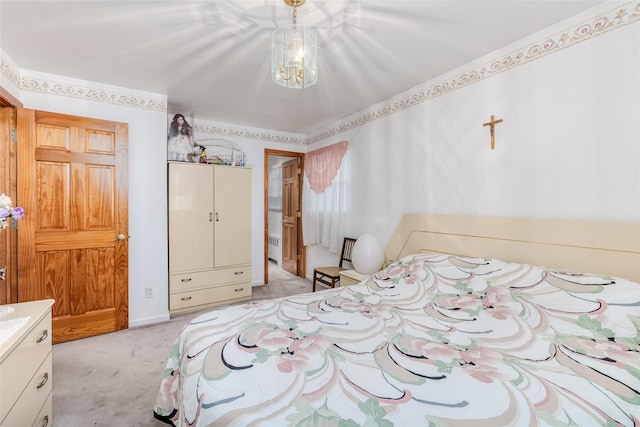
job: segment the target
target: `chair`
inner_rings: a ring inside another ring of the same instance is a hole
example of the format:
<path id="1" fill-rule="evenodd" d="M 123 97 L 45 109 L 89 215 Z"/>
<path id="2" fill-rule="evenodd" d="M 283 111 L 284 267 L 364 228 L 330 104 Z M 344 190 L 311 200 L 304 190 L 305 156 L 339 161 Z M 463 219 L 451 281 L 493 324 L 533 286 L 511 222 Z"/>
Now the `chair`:
<path id="1" fill-rule="evenodd" d="M 340 259 L 338 266 L 322 267 L 316 267 L 314 270 L 312 291 L 316 292 L 316 282 L 322 283 L 334 289 L 340 278 L 340 272 L 347 269 L 343 267 L 343 262 L 346 261 L 351 262 L 353 245 L 354 246 L 357 239 L 353 238 L 345 237 L 343 242 Z"/>

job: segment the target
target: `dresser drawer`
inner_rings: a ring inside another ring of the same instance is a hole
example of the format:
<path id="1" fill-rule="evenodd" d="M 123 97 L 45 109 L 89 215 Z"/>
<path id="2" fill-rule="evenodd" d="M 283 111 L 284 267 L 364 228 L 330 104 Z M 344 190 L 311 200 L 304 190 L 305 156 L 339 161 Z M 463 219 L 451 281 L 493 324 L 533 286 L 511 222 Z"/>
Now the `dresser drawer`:
<path id="1" fill-rule="evenodd" d="M 223 302 L 243 298 L 250 298 L 252 289 L 250 282 L 241 283 L 195 290 L 170 294 L 170 310 L 173 311 L 189 308 L 197 306 Z"/>
<path id="2" fill-rule="evenodd" d="M 52 347 L 51 334 L 51 321 L 49 315 L 38 323 L 24 338 L 7 358 L 0 364 L 0 376 L 2 380 L 0 384 L 0 421 L 4 418 L 34 377 L 35 370 L 42 365 L 44 360 L 50 355 Z M 51 378 L 51 368 L 47 373 Z M 37 412 L 32 411 L 32 415 Z"/>
<path id="3" fill-rule="evenodd" d="M 33 423 L 32 427 L 52 427 L 53 423 L 52 422 L 52 416 L 53 412 L 52 407 L 52 393 L 50 393 L 48 397 L 36 418 L 34 423 Z"/>
<path id="4" fill-rule="evenodd" d="M 52 354 L 51 351 L 35 373 L 29 380 L 20 398 L 11 409 L 9 413 L 0 426 L 4 427 L 21 426 L 30 426 L 37 422 L 37 417 L 51 393 L 52 389 Z M 51 419 L 49 414 L 49 421 Z"/>
<path id="5" fill-rule="evenodd" d="M 211 286 L 251 281 L 251 266 L 239 266 L 234 268 L 230 268 L 196 272 L 170 275 L 170 291 L 171 293 Z"/>

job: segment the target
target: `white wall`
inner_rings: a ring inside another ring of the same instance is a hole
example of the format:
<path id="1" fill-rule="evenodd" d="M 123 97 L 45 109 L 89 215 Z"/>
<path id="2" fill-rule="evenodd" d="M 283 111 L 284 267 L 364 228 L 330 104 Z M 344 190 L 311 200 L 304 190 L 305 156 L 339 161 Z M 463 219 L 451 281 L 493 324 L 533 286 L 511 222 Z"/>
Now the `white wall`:
<path id="1" fill-rule="evenodd" d="M 640 221 L 640 23 L 636 22 L 565 49 L 364 125 L 313 146 L 308 150 L 346 139 L 352 152 L 352 179 L 348 234 L 356 237 L 365 232 L 372 233 L 385 248 L 402 214 L 408 212 L 461 215 Z M 489 129 L 481 125 L 493 115 L 505 121 L 496 126 L 496 148 L 491 151 Z M 309 272 L 316 265 L 327 261 L 328 253 L 314 248 L 308 260 Z"/>
<path id="2" fill-rule="evenodd" d="M 231 140 L 244 148 L 248 165 L 252 167 L 252 272 L 254 285 L 263 284 L 264 176 L 264 148 L 302 152 L 347 139 L 352 161 L 351 207 L 347 234 L 354 237 L 370 232 L 385 247 L 403 212 L 640 221 L 640 22 L 632 23 L 462 88 L 341 133 L 309 146 L 260 140 L 230 131 L 231 137 L 217 135 L 218 123 L 196 121 L 196 137 L 218 137 Z M 16 80 L 6 76 L 15 67 L 3 57 L 4 68 L 0 74 L 0 83 L 29 108 L 120 121 L 129 123 L 129 220 L 130 238 L 129 281 L 130 327 L 168 319 L 167 232 L 166 213 L 166 112 L 43 91 L 37 89 L 18 90 Z M 68 82 L 71 87 L 91 87 L 166 103 L 166 97 L 31 72 L 26 73 L 47 83 Z M 307 251 L 307 270 L 309 277 L 315 265 L 337 262 L 337 255 L 315 246 Z M 489 131 L 483 124 L 493 114 L 505 121 L 496 127 L 496 150 L 489 149 Z M 154 288 L 153 299 L 144 299 L 144 287 Z M 486 61 L 501 57 L 500 51 Z"/>

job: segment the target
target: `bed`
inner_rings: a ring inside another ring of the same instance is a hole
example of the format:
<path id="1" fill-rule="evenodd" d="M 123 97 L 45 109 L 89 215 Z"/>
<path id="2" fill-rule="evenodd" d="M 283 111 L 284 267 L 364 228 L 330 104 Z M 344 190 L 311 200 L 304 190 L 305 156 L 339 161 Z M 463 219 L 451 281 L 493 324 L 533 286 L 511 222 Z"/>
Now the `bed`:
<path id="1" fill-rule="evenodd" d="M 573 425 L 639 426 L 640 422 L 640 226 L 639 222 L 555 221 L 505 218 L 458 217 L 409 214 L 403 216 L 385 251 L 393 263 L 360 284 L 280 299 L 247 303 L 208 312 L 190 321 L 183 329 L 170 353 L 154 409 L 154 417 L 176 426 L 494 426 Z"/>

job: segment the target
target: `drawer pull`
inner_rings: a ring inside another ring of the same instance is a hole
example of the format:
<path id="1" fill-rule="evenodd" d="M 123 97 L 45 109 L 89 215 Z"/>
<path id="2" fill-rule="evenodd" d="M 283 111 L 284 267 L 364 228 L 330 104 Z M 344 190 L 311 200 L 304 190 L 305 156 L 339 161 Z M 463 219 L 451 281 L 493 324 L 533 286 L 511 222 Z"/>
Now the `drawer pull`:
<path id="1" fill-rule="evenodd" d="M 239 292 L 243 291 L 244 288 L 235 288 L 235 292 Z"/>
<path id="2" fill-rule="evenodd" d="M 184 278 L 186 279 L 181 279 L 181 282 L 189 282 L 193 279 L 191 278 Z"/>
<path id="3" fill-rule="evenodd" d="M 233 274 L 237 275 L 241 275 L 245 272 L 243 271 L 237 271 Z"/>
<path id="4" fill-rule="evenodd" d="M 44 373 L 43 376 L 43 377 L 40 382 L 36 385 L 36 389 L 41 389 L 47 383 L 49 378 L 48 373 Z"/>
<path id="5" fill-rule="evenodd" d="M 181 300 L 184 301 L 188 301 L 192 299 L 192 297 L 190 296 L 188 297 L 182 297 Z"/>
<path id="6" fill-rule="evenodd" d="M 47 415 L 45 415 L 42 420 L 40 427 L 47 427 L 49 423 L 49 416 Z"/>
<path id="7" fill-rule="evenodd" d="M 42 331 L 40 336 L 36 339 L 36 343 L 40 343 L 46 340 L 48 336 L 48 330 L 46 329 Z"/>

